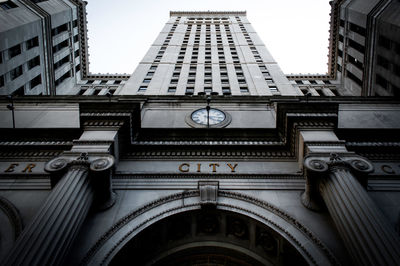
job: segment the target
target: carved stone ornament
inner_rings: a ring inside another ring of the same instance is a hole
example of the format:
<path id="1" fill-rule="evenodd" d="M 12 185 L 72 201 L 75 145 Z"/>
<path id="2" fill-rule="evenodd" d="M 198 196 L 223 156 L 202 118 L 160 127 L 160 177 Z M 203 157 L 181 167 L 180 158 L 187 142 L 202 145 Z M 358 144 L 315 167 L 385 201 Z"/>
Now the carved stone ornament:
<path id="1" fill-rule="evenodd" d="M 114 164 L 114 157 L 110 155 L 111 156 L 105 156 L 101 158 L 95 160 L 91 162 L 90 166 L 90 170 L 93 171 L 104 171 L 111 168 Z"/>
<path id="2" fill-rule="evenodd" d="M 204 181 L 200 181 L 198 185 L 199 186 L 200 196 L 200 203 L 203 205 L 216 205 L 217 203 L 218 189 L 218 182 L 209 181 L 211 182 Z"/>
<path id="3" fill-rule="evenodd" d="M 367 174 L 373 171 L 374 167 L 371 162 L 367 159 L 353 153 L 340 154 L 334 153 L 329 154 L 311 154 L 305 157 L 304 162 L 304 167 L 309 171 L 317 173 L 321 173 L 326 172 L 330 169 L 338 168 L 347 168 L 354 171 L 361 173 Z"/>
<path id="4" fill-rule="evenodd" d="M 100 155 L 90 155 L 87 153 L 76 154 L 74 153 L 67 153 L 63 155 L 55 158 L 46 163 L 45 167 L 45 171 L 50 173 L 54 173 L 62 170 L 71 165 L 85 165 L 89 166 L 90 170 L 95 172 L 104 171 L 110 169 L 114 164 L 114 157 L 111 155 L 107 155 L 107 154 L 99 156 Z"/>

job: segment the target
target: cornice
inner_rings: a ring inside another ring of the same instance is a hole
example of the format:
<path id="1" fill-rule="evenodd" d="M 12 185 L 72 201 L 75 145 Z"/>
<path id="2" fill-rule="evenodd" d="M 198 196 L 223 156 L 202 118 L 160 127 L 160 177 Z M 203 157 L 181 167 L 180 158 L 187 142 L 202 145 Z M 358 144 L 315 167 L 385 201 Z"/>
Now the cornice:
<path id="1" fill-rule="evenodd" d="M 177 16 L 196 15 L 235 15 L 246 16 L 246 11 L 170 11 L 170 16 Z"/>

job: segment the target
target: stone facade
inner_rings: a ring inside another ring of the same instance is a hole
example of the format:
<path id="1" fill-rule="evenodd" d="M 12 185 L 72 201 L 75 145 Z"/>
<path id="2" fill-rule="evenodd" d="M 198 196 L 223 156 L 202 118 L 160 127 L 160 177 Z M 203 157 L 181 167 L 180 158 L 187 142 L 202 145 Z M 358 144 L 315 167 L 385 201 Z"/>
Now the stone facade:
<path id="1" fill-rule="evenodd" d="M 123 79 L 114 93 L 106 93 L 110 88 L 84 88 L 77 86 L 80 96 L 30 97 L 0 98 L 0 259 L 4 265 L 195 265 L 211 263 L 233 265 L 398 265 L 400 261 L 399 225 L 400 209 L 400 159 L 399 154 L 400 106 L 397 98 L 349 96 L 339 96 L 334 93 L 347 90 L 329 76 L 285 76 L 251 28 L 244 12 L 171 12 L 171 19 L 132 76 L 94 77 L 99 84 L 103 78 L 108 86 L 116 80 Z M 247 30 L 263 62 L 257 62 L 256 53 L 244 53 L 253 46 L 248 42 L 239 24 Z M 211 63 L 191 63 L 195 46 L 199 48 L 197 60 L 206 60 L 206 48 L 211 47 Z M 332 21 L 338 21 L 340 1 L 333 3 Z M 175 28 L 164 52 L 156 59 L 173 27 Z M 226 66 L 229 85 L 223 84 L 221 76 Z M 217 23 L 221 29 L 222 46 L 218 44 Z M 183 45 L 189 24 L 193 27 L 188 35 L 188 45 Z M 211 71 L 211 86 L 205 83 L 207 71 Z M 186 47 L 182 64 L 178 62 L 182 47 Z M 221 64 L 218 47 L 222 49 L 226 62 Z M 258 81 L 258 71 L 271 73 Z M 188 82 L 192 71 L 196 74 L 194 84 Z M 319 95 L 317 86 L 330 88 Z M 178 67 L 177 83 L 170 84 Z M 206 44 L 209 24 L 211 44 Z M 233 63 L 235 52 L 239 55 L 239 63 Z M 199 24 L 199 46 L 195 44 Z M 242 72 L 246 84 L 239 84 Z M 336 47 L 331 38 L 331 52 Z M 102 92 L 91 96 L 90 90 Z M 306 90 L 313 90 L 314 94 L 307 94 Z M 302 84 L 293 81 L 302 79 Z"/>

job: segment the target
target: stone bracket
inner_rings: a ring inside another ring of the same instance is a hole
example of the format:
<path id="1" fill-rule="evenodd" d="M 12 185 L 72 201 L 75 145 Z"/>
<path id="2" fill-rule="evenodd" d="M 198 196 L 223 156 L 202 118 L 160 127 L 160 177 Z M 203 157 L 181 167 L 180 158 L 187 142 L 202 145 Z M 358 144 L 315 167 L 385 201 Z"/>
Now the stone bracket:
<path id="1" fill-rule="evenodd" d="M 199 181 L 198 184 L 198 188 L 200 192 L 200 204 L 203 206 L 207 205 L 216 206 L 217 202 L 219 183 L 218 181 Z"/>

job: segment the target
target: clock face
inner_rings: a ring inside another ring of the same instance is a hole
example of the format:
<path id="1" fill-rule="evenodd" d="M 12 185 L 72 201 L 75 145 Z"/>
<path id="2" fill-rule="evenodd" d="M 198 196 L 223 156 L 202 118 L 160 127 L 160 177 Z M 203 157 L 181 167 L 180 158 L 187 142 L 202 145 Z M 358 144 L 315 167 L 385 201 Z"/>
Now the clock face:
<path id="1" fill-rule="evenodd" d="M 210 108 L 209 113 L 209 125 L 215 125 L 219 124 L 224 121 L 226 117 L 225 113 L 217 109 Z M 191 114 L 191 119 L 196 123 L 202 125 L 207 125 L 207 116 L 208 116 L 206 108 L 202 108 L 195 111 Z"/>

